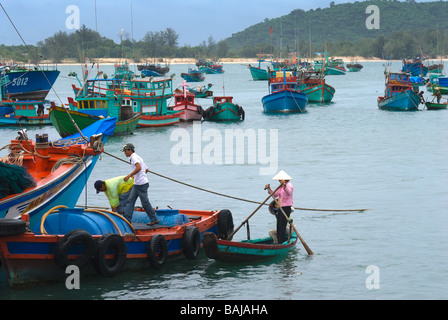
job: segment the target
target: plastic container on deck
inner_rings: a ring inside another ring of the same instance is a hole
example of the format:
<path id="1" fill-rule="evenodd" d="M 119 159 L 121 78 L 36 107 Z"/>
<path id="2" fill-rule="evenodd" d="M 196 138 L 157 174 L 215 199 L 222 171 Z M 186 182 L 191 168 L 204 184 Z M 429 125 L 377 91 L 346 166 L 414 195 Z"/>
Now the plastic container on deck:
<path id="1" fill-rule="evenodd" d="M 181 225 L 189 222 L 189 218 L 184 214 L 179 214 L 179 210 L 167 209 L 157 209 L 156 214 L 159 220 L 159 224 L 172 227 L 176 225 Z M 139 223 L 148 223 L 151 221 L 145 211 L 134 211 L 132 219 L 132 222 Z"/>
<path id="2" fill-rule="evenodd" d="M 66 208 L 68 209 L 61 208 L 58 212 L 52 213 L 47 216 L 45 220 L 44 227 L 48 235 L 49 234 L 65 234 L 76 229 L 82 229 L 88 232 L 92 235 L 102 235 L 108 233 L 119 233 L 123 234 L 128 233 L 133 233 L 132 229 L 127 223 L 125 219 L 106 212 L 99 213 L 97 212 L 90 212 L 80 208 Z"/>

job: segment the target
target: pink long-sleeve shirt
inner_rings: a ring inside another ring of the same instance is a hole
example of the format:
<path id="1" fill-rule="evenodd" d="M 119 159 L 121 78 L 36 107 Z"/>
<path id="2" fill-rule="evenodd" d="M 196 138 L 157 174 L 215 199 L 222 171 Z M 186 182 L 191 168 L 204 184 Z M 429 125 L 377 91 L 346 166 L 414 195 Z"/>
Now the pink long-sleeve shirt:
<path id="1" fill-rule="evenodd" d="M 280 187 L 274 194 L 274 197 L 278 197 L 281 205 L 282 207 L 293 206 L 293 186 L 291 182 L 289 180 L 284 187 Z M 272 194 L 272 190 L 268 190 L 269 193 Z"/>

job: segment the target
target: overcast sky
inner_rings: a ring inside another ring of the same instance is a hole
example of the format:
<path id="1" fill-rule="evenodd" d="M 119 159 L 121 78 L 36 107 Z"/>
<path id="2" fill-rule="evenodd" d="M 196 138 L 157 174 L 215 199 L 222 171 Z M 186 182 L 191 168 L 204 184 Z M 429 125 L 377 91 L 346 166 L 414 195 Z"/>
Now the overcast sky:
<path id="1" fill-rule="evenodd" d="M 67 20 L 72 23 L 71 14 L 65 12 L 70 5 L 76 5 L 79 9 L 79 17 L 80 23 L 119 43 L 121 29 L 136 40 L 141 40 L 147 31 L 162 31 L 169 27 L 175 30 L 179 35 L 179 46 L 188 45 L 195 46 L 212 36 L 215 41 L 224 39 L 254 24 L 261 22 L 266 18 L 275 18 L 288 14 L 295 9 L 302 9 L 306 11 L 312 8 L 328 7 L 331 1 L 327 0 L 304 1 L 296 0 L 190 0 L 183 1 L 175 0 L 120 0 L 77 0 L 8 0 L 0 2 L 17 28 L 27 44 L 35 44 L 59 31 L 74 32 L 66 27 Z M 7 45 L 20 44 L 21 40 L 12 26 L 3 10 L 0 10 L 0 42 Z M 336 4 L 348 1 L 335 1 Z"/>
<path id="2" fill-rule="evenodd" d="M 179 36 L 179 46 L 188 45 L 195 46 L 212 36 L 215 41 L 219 41 L 254 24 L 261 22 L 266 18 L 270 19 L 275 18 L 288 14 L 295 9 L 301 9 L 305 10 L 329 7 L 331 0 L 317 0 L 311 1 L 295 0 L 176 0 L 39 0 L 0 0 L 2 5 L 27 44 L 34 44 L 61 31 L 74 32 L 67 28 L 67 20 L 72 23 L 72 11 L 66 13 L 68 6 L 75 5 L 79 10 L 79 22 L 107 37 L 119 43 L 121 30 L 137 41 L 141 40 L 148 31 L 162 31 L 168 28 L 174 29 Z M 3 10 L 0 10 L 0 42 L 7 45 L 14 45 L 22 43 Z M 354 0 L 334 0 L 335 4 L 350 2 Z"/>

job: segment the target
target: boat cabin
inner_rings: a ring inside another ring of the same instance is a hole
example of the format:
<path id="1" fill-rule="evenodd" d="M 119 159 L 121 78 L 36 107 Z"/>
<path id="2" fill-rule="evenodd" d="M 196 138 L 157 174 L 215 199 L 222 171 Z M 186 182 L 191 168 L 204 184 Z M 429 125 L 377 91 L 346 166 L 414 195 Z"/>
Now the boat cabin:
<path id="1" fill-rule="evenodd" d="M 215 96 L 213 102 L 215 103 L 213 104 L 229 103 L 233 103 L 233 97 L 231 96 Z"/>

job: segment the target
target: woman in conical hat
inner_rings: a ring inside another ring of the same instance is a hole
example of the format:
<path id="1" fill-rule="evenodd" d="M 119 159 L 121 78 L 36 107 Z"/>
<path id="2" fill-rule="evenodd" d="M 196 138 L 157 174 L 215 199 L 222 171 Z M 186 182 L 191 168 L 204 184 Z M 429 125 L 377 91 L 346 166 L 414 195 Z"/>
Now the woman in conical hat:
<path id="1" fill-rule="evenodd" d="M 274 193 L 271 189 L 269 184 L 265 185 L 265 189 L 267 189 L 269 194 L 273 194 L 274 197 L 276 197 L 286 215 L 289 217 L 292 211 L 293 203 L 293 184 L 289 181 L 293 179 L 284 171 L 282 170 L 274 176 L 272 180 L 278 180 L 282 186 Z M 277 214 L 276 216 L 277 222 L 277 226 L 276 224 L 278 243 L 280 244 L 286 241 L 286 229 L 287 221 L 286 217 L 282 214 Z"/>

